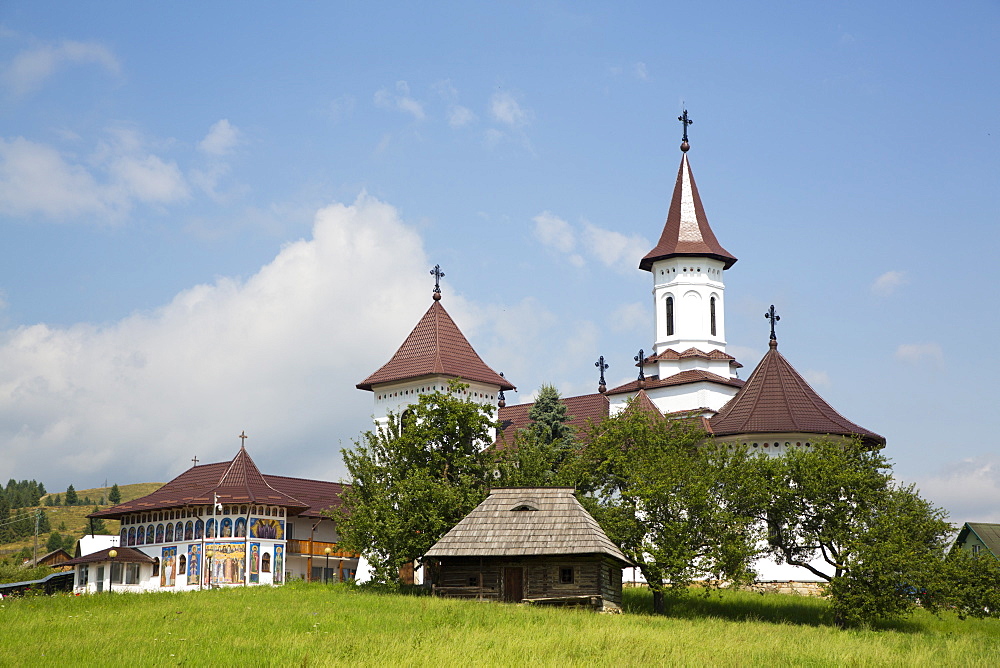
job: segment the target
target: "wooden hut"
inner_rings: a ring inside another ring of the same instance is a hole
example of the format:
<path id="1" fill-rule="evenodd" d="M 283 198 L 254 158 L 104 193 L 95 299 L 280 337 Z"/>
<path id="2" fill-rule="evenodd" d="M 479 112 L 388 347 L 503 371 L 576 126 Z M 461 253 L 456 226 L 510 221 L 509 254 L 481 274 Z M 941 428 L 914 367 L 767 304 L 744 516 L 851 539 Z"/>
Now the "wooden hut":
<path id="1" fill-rule="evenodd" d="M 622 599 L 622 568 L 633 565 L 609 538 L 576 498 L 572 488 L 498 488 L 433 546 L 424 557 L 429 565 L 433 590 L 436 595 L 498 601 L 590 606 L 600 610 L 618 610 Z"/>

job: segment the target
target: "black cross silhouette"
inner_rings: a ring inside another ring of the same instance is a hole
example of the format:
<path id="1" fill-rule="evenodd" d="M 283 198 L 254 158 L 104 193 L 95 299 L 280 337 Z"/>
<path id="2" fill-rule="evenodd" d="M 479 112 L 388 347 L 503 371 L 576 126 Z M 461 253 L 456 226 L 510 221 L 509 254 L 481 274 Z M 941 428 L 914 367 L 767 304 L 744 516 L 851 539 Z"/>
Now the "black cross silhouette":
<path id="1" fill-rule="evenodd" d="M 193 464 L 195 466 L 197 466 L 199 460 L 198 460 L 197 456 L 196 456 L 192 458 Z"/>
<path id="2" fill-rule="evenodd" d="M 768 312 L 764 314 L 766 318 L 770 320 L 770 340 L 776 340 L 775 329 L 775 322 L 780 321 L 780 317 L 776 314 L 774 305 L 771 305 Z"/>
<path id="3" fill-rule="evenodd" d="M 605 363 L 605 359 L 603 355 L 601 355 L 595 365 L 600 370 L 599 391 L 603 393 L 606 389 L 606 384 L 605 380 L 604 371 L 609 368 L 609 364 Z"/>
<path id="4" fill-rule="evenodd" d="M 678 121 L 681 121 L 683 125 L 683 132 L 682 143 L 687 145 L 688 141 L 688 126 L 694 122 L 688 118 L 688 113 L 686 109 L 684 109 L 682 115 L 678 117 Z"/>
<path id="5" fill-rule="evenodd" d="M 644 354 L 644 350 L 640 349 L 637 356 L 634 357 L 634 360 L 638 362 L 639 369 L 638 380 L 643 381 L 645 380 L 643 364 L 645 359 Z"/>
<path id="6" fill-rule="evenodd" d="M 436 264 L 434 268 L 428 272 L 435 277 L 435 286 L 433 292 L 434 294 L 439 295 L 441 294 L 440 283 L 440 279 L 444 277 L 445 273 L 441 271 L 439 264 Z"/>

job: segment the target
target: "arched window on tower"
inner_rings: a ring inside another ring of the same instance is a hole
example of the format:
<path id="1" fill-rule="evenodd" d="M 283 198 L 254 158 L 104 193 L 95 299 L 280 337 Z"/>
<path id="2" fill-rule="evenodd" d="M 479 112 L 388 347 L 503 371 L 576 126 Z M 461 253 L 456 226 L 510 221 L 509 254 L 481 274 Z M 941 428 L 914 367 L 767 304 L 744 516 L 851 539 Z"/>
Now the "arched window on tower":
<path id="1" fill-rule="evenodd" d="M 667 336 L 672 336 L 674 333 L 674 301 L 672 296 L 668 296 L 666 299 L 666 332 Z"/>
<path id="2" fill-rule="evenodd" d="M 716 306 L 716 299 L 713 295 L 710 300 L 710 315 L 711 335 L 716 337 L 717 331 Z"/>

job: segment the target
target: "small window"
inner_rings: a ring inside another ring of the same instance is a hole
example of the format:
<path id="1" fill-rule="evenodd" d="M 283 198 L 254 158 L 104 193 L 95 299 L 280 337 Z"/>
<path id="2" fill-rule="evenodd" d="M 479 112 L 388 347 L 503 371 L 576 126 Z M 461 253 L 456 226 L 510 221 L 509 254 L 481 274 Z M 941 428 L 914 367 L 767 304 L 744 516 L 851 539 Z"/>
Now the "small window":
<path id="1" fill-rule="evenodd" d="M 182 575 L 186 573 L 186 556 L 182 554 L 178 559 L 178 574 Z"/>
<path id="2" fill-rule="evenodd" d="M 136 563 L 126 563 L 126 577 L 125 584 L 139 584 L 139 576 L 140 564 Z"/>
<path id="3" fill-rule="evenodd" d="M 716 337 L 717 333 L 716 308 L 716 298 L 713 296 L 710 301 L 710 317 L 711 335 Z"/>
<path id="4" fill-rule="evenodd" d="M 469 579 L 468 586 L 472 587 L 476 587 L 479 585 L 477 576 L 470 576 Z"/>
<path id="5" fill-rule="evenodd" d="M 668 336 L 672 336 L 674 333 L 674 304 L 672 295 L 666 298 L 666 327 Z"/>
<path id="6" fill-rule="evenodd" d="M 153 568 L 152 572 L 152 576 L 155 577 L 160 574 L 160 558 L 154 558 Z"/>
<path id="7" fill-rule="evenodd" d="M 574 584 L 574 569 L 571 567 L 560 567 L 560 584 Z"/>
<path id="8" fill-rule="evenodd" d="M 977 544 L 975 544 L 971 546 L 971 549 L 972 553 L 975 557 L 979 555 L 981 551 L 981 546 Z"/>
<path id="9" fill-rule="evenodd" d="M 261 564 L 262 572 L 267 573 L 271 572 L 271 557 L 269 553 L 265 553 L 262 555 Z"/>

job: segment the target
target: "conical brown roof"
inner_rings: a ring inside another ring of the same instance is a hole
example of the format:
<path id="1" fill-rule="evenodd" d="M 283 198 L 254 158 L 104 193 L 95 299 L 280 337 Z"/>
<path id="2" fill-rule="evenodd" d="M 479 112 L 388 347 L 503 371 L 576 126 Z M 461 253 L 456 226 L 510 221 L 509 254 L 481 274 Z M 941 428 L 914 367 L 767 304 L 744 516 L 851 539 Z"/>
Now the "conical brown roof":
<path id="1" fill-rule="evenodd" d="M 798 432 L 822 435 L 855 436 L 872 445 L 885 445 L 885 438 L 846 419 L 821 398 L 777 350 L 777 342 L 772 339 L 768 351 L 739 392 L 710 420 L 711 430 L 717 436 L 745 434 Z"/>
<path id="2" fill-rule="evenodd" d="M 686 152 L 682 157 L 669 211 L 659 242 L 640 262 L 639 268 L 650 272 L 654 261 L 677 256 L 687 256 L 710 257 L 723 261 L 726 270 L 738 260 L 722 247 L 717 240 L 709 224 L 691 171 Z"/>
<path id="3" fill-rule="evenodd" d="M 193 498 L 194 502 L 245 503 L 249 504 L 258 503 L 305 509 L 308 505 L 273 487 L 267 482 L 243 446 L 222 475 L 217 484 L 204 492 L 201 498 Z"/>
<path id="4" fill-rule="evenodd" d="M 499 386 L 502 390 L 516 390 L 514 386 L 483 362 L 441 304 L 437 299 L 431 306 L 390 360 L 378 370 L 356 386 L 359 389 L 372 391 L 374 385 L 431 375 L 442 375 Z"/>

